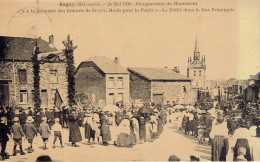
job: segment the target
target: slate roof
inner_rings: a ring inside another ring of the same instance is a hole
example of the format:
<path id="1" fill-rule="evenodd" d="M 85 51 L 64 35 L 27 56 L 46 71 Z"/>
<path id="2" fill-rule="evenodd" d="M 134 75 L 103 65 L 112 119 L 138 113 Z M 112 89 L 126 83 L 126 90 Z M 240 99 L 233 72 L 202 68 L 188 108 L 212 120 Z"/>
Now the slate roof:
<path id="1" fill-rule="evenodd" d="M 43 40 L 40 38 L 35 39 L 31 38 L 19 37 L 14 37 L 0 36 L 0 59 L 2 60 L 6 60 L 11 59 L 27 61 L 31 59 L 36 41 L 37 41 L 40 51 L 44 53 L 57 51 L 56 47 L 53 46 L 44 40 Z"/>
<path id="2" fill-rule="evenodd" d="M 191 81 L 191 79 L 181 74 L 177 73 L 170 69 L 164 68 L 128 68 L 129 71 L 147 79 L 151 81 Z"/>
<path id="3" fill-rule="evenodd" d="M 125 69 L 122 65 L 118 64 L 115 63 L 114 60 L 108 58 L 103 56 L 92 56 L 85 61 L 81 62 L 79 66 L 78 65 L 78 69 L 85 66 L 97 66 L 97 68 L 101 70 L 103 73 L 108 74 L 127 74 L 129 73 L 126 68 Z"/>

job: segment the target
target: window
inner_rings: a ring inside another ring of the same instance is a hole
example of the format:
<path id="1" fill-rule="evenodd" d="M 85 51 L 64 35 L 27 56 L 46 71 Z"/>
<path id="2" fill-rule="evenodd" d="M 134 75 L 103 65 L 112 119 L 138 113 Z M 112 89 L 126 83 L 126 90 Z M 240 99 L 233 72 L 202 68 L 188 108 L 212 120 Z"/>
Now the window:
<path id="1" fill-rule="evenodd" d="M 109 93 L 108 104 L 114 105 L 115 103 L 115 98 L 114 93 Z"/>
<path id="2" fill-rule="evenodd" d="M 41 90 L 41 95 L 40 93 L 41 101 L 41 107 L 45 107 L 44 108 L 48 107 L 48 97 L 47 90 Z"/>
<path id="3" fill-rule="evenodd" d="M 109 88 L 114 88 L 115 86 L 115 84 L 114 77 L 109 77 Z"/>
<path id="4" fill-rule="evenodd" d="M 27 103 L 28 95 L 27 90 L 20 90 L 20 103 Z"/>
<path id="5" fill-rule="evenodd" d="M 201 76 L 201 69 L 199 72 L 199 76 Z"/>
<path id="6" fill-rule="evenodd" d="M 26 83 L 27 81 L 27 74 L 25 69 L 20 69 L 18 72 L 19 82 L 22 83 Z"/>
<path id="7" fill-rule="evenodd" d="M 50 70 L 50 82 L 53 83 L 57 83 L 58 81 L 58 79 L 57 70 Z"/>
<path id="8" fill-rule="evenodd" d="M 196 76 L 196 71 L 194 69 L 194 76 Z"/>
<path id="9" fill-rule="evenodd" d="M 118 77 L 118 81 L 116 82 L 118 82 L 118 86 L 119 88 L 123 88 L 123 77 Z"/>
<path id="10" fill-rule="evenodd" d="M 123 93 L 118 93 L 118 102 L 123 101 Z"/>

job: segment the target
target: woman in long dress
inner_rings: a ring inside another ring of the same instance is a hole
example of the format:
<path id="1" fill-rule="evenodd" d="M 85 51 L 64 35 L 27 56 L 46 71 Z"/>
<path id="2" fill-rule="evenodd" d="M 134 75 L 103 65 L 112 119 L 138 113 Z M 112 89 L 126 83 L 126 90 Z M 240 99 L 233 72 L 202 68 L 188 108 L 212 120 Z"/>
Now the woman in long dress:
<path id="1" fill-rule="evenodd" d="M 148 117 L 146 120 L 146 126 L 145 124 L 146 128 L 145 127 L 146 130 L 146 141 L 151 141 L 151 123 Z"/>
<path id="2" fill-rule="evenodd" d="M 109 144 L 107 143 L 111 140 L 111 136 L 109 127 L 108 123 L 108 119 L 107 115 L 103 115 L 101 118 L 101 130 L 102 142 L 104 146 L 108 146 Z"/>
<path id="3" fill-rule="evenodd" d="M 80 147 L 77 145 L 76 146 L 76 142 L 78 142 L 82 140 L 82 138 L 78 122 L 78 114 L 76 114 L 76 109 L 72 109 L 72 111 L 70 115 L 69 116 L 69 142 L 72 142 L 72 146 L 76 147 Z"/>
<path id="4" fill-rule="evenodd" d="M 211 156 L 211 160 L 214 161 L 226 161 L 226 157 L 228 153 L 229 146 L 228 137 L 228 133 L 227 124 L 224 120 L 223 116 L 219 116 L 216 123 L 214 124 L 213 125 L 209 136 L 210 136 L 211 139 L 213 139 L 212 142 L 211 147 L 212 145 Z"/>
<path id="5" fill-rule="evenodd" d="M 249 144 L 249 140 L 251 137 L 251 136 L 250 132 L 247 127 L 244 123 L 240 123 L 240 127 L 235 130 L 233 137 L 232 146 L 234 146 L 233 152 L 234 150 L 233 159 L 234 161 L 238 156 L 238 148 L 240 147 L 244 147 L 246 149 L 246 153 L 245 158 L 249 161 L 251 161 L 250 149 Z"/>
<path id="6" fill-rule="evenodd" d="M 95 138 L 95 132 L 93 124 L 93 121 L 91 116 L 87 116 L 85 124 L 85 138 L 88 139 L 88 143 L 90 144 L 91 140 L 92 137 L 92 142 L 94 142 Z"/>
<path id="7" fill-rule="evenodd" d="M 132 118 L 132 124 L 135 137 L 135 143 L 139 143 L 140 140 L 139 135 L 139 127 L 138 120 L 136 118 Z"/>
<path id="8" fill-rule="evenodd" d="M 116 125 L 115 121 L 115 117 L 111 114 L 110 116 L 109 114 L 108 121 L 111 134 L 111 144 L 115 144 L 114 143 L 117 139 L 118 133 L 118 129 L 117 131 L 118 127 Z"/>
<path id="9" fill-rule="evenodd" d="M 126 119 L 122 120 L 122 121 L 118 127 L 119 131 L 120 131 L 119 135 L 117 139 L 116 145 L 119 147 L 129 147 L 133 146 L 133 141 L 131 140 L 130 133 L 131 133 L 130 126 L 130 121 L 127 119 Z"/>
<path id="10" fill-rule="evenodd" d="M 100 128 L 99 129 L 100 125 L 100 119 L 98 113 L 94 113 L 93 118 L 93 128 L 95 131 L 95 142 L 97 142 L 101 143 Z"/>
<path id="11" fill-rule="evenodd" d="M 178 129 L 181 130 L 182 128 L 183 116 L 184 118 L 185 111 L 181 111 L 183 112 L 178 112 Z"/>
<path id="12" fill-rule="evenodd" d="M 141 143 L 145 141 L 146 139 L 146 128 L 145 124 L 146 126 L 145 118 L 144 117 L 140 117 L 139 120 L 139 135 Z"/>

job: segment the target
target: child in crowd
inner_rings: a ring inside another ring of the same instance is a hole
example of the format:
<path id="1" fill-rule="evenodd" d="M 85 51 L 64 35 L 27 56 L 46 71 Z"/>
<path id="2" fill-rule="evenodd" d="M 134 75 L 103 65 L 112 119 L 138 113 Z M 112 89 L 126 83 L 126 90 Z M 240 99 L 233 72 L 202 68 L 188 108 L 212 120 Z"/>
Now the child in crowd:
<path id="1" fill-rule="evenodd" d="M 28 153 L 32 153 L 34 151 L 32 147 L 32 143 L 33 143 L 34 136 L 37 136 L 37 130 L 33 123 L 34 122 L 34 118 L 33 120 L 32 116 L 28 116 L 26 122 L 26 123 L 24 127 L 25 134 L 26 138 L 28 141 L 30 145 L 28 148 Z"/>
<path id="2" fill-rule="evenodd" d="M 62 137 L 62 129 L 63 131 L 61 124 L 58 122 L 60 121 L 59 118 L 55 118 L 55 123 L 52 127 L 52 129 L 54 133 L 54 135 L 53 148 L 55 148 L 55 143 L 57 139 L 58 137 L 60 141 L 60 147 L 63 148 Z"/>
<path id="3" fill-rule="evenodd" d="M 244 147 L 239 147 L 238 150 L 238 157 L 234 160 L 237 161 L 247 161 L 246 157 L 245 159 L 246 152 L 246 148 Z"/>
<path id="4" fill-rule="evenodd" d="M 25 155 L 24 151 L 23 153 L 22 144 L 22 138 L 24 135 L 24 133 L 22 127 L 19 123 L 19 118 L 17 117 L 16 116 L 13 120 L 14 124 L 11 128 L 11 131 L 13 135 L 14 146 L 13 149 L 13 156 L 16 156 L 16 148 L 18 144 L 20 147 L 20 153 L 21 155 Z"/>
<path id="5" fill-rule="evenodd" d="M 42 117 L 42 122 L 39 127 L 39 132 L 42 138 L 43 142 L 43 149 L 46 150 L 47 148 L 46 146 L 47 144 L 50 132 L 50 129 L 48 124 L 47 123 L 47 119 L 46 117 Z"/>

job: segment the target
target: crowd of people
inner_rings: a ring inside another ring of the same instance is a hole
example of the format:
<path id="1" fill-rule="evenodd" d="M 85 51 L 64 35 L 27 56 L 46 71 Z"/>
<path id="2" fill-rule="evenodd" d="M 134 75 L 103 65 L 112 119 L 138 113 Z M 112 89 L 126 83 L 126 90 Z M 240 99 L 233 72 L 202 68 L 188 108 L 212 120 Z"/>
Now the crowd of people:
<path id="1" fill-rule="evenodd" d="M 85 110 L 76 106 L 68 108 L 63 107 L 62 110 L 54 107 L 50 112 L 49 109 L 40 109 L 33 111 L 30 107 L 26 111 L 22 108 L 13 110 L 12 108 L 1 108 L 0 111 L 1 125 L 0 129 L 1 157 L 5 159 L 10 157 L 5 151 L 7 143 L 11 137 L 14 143 L 13 152 L 13 156 L 17 156 L 17 145 L 19 145 L 20 155 L 24 155 L 25 153 L 23 147 L 22 139 L 26 138 L 30 146 L 26 149 L 28 153 L 32 153 L 34 151 L 33 146 L 33 141 L 36 135 L 40 135 L 42 139 L 42 146 L 43 150 L 46 150 L 49 137 L 53 132 L 54 137 L 53 146 L 54 149 L 58 138 L 60 142 L 60 147 L 64 147 L 62 139 L 63 129 L 69 129 L 69 140 L 74 148 L 80 146 L 76 144 L 84 139 L 81 134 L 82 127 L 84 131 L 85 138 L 89 144 L 101 144 L 105 146 L 112 145 L 119 147 L 132 147 L 136 144 L 147 142 L 151 142 L 158 138 L 163 131 L 163 127 L 166 123 L 167 119 L 165 110 L 159 110 L 154 108 L 154 111 L 142 113 L 138 112 L 139 108 L 135 108 L 130 110 L 124 110 L 117 112 L 102 111 L 102 109 L 97 109 Z M 150 109 L 152 108 L 144 107 Z"/>
<path id="2" fill-rule="evenodd" d="M 201 112 L 199 108 L 198 111 L 183 109 L 178 110 L 174 113 L 172 117 L 177 120 L 178 129 L 185 132 L 183 133 L 186 135 L 192 134 L 191 135 L 197 138 L 199 143 L 202 143 L 208 139 L 208 144 L 211 145 L 211 161 L 226 161 L 227 153 L 233 153 L 233 161 L 238 161 L 242 160 L 249 161 L 260 161 L 260 141 L 259 137 L 260 123 L 259 121 L 255 123 L 249 122 L 239 116 L 237 118 L 231 113 L 227 113 L 222 110 L 218 108 L 212 108 L 209 112 L 205 110 Z"/>
<path id="3" fill-rule="evenodd" d="M 243 160 L 252 161 L 260 160 L 260 155 L 259 128 L 259 124 L 250 123 L 243 119 L 237 120 L 218 108 L 214 108 L 209 111 L 202 110 L 199 108 L 189 109 L 184 107 L 176 109 L 171 105 L 168 104 L 163 107 L 159 105 L 149 104 L 145 104 L 142 108 L 134 107 L 130 109 L 122 109 L 119 111 L 103 111 L 99 108 L 87 109 L 77 108 L 77 106 L 73 106 L 69 108 L 64 107 L 60 110 L 54 107 L 50 112 L 49 109 L 39 109 L 34 111 L 30 108 L 26 111 L 22 108 L 15 111 L 11 108 L 0 108 L 0 116 L 1 120 L 0 127 L 1 157 L 5 159 L 9 157 L 5 151 L 7 143 L 11 137 L 14 144 L 13 151 L 13 156 L 17 155 L 17 146 L 19 145 L 20 155 L 25 155 L 22 142 L 22 138 L 26 138 L 30 146 L 26 149 L 28 153 L 34 152 L 33 145 L 34 136 L 40 135 L 42 139 L 42 146 L 43 150 L 47 150 L 48 138 L 53 133 L 54 139 L 51 146 L 55 149 L 57 139 L 59 139 L 60 147 L 64 147 L 62 137 L 64 128 L 69 130 L 69 141 L 74 148 L 80 146 L 76 143 L 82 141 L 84 137 L 89 145 L 100 144 L 105 146 L 112 145 L 119 147 L 132 147 L 137 144 L 147 142 L 152 142 L 158 138 L 163 131 L 164 126 L 167 122 L 170 125 L 176 124 L 179 131 L 183 131 L 185 135 L 191 135 L 198 139 L 198 143 L 203 143 L 207 140 L 208 144 L 212 146 L 211 155 L 211 161 L 225 161 L 228 153 L 233 153 L 233 161 Z M 82 138 L 82 132 L 84 135 Z"/>

